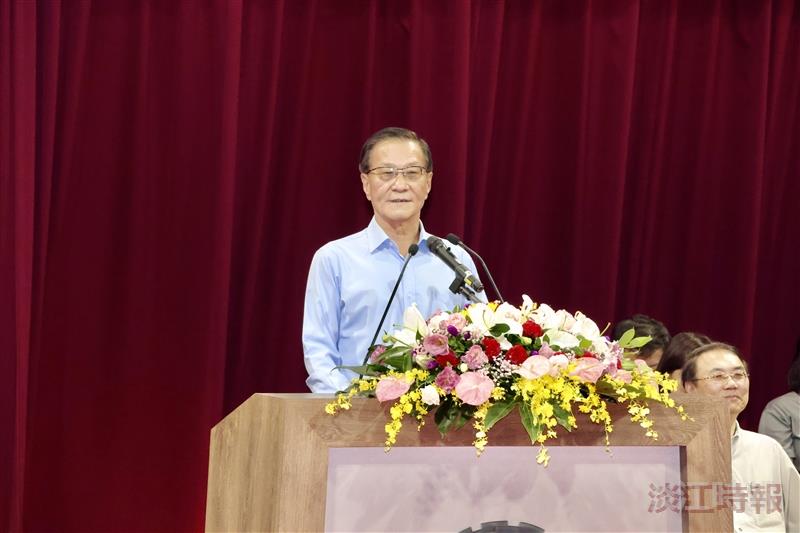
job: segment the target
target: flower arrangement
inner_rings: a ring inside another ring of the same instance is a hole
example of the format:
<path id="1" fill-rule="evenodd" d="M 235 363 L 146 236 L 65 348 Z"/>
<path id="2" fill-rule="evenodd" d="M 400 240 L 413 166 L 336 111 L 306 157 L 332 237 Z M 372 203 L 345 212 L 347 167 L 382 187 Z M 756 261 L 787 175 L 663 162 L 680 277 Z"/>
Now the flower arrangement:
<path id="1" fill-rule="evenodd" d="M 577 428 L 575 411 L 588 414 L 590 422 L 603 425 L 607 447 L 613 427 L 606 401 L 624 403 L 632 421 L 642 426 L 647 436 L 657 440 L 658 435 L 649 416 L 648 402 L 656 402 L 675 409 L 683 419 L 688 418 L 681 406 L 676 406 L 669 394 L 677 388 L 677 382 L 650 369 L 643 361 L 626 356 L 649 341 L 650 337 L 636 337 L 632 328 L 618 341 L 608 340 L 591 319 L 579 312 L 556 311 L 546 304 L 537 305 L 525 294 L 520 308 L 506 303 L 479 303 L 437 314 L 426 321 L 415 306 L 406 309 L 401 328 L 383 337 L 384 344 L 373 347 L 367 364 L 362 367 L 347 367 L 361 374 L 325 408 L 332 415 L 350 408 L 353 396 L 374 396 L 381 402 L 392 402 L 389 412 L 391 418 L 385 426 L 387 451 L 393 446 L 406 417 L 414 418 L 420 429 L 431 411 L 442 435 L 471 422 L 475 430 L 474 445 L 479 455 L 488 443 L 489 429 L 516 408 L 532 443 L 541 445 L 536 461 L 547 466 L 549 458 L 545 442 L 557 438 L 556 425 L 570 431 Z"/>

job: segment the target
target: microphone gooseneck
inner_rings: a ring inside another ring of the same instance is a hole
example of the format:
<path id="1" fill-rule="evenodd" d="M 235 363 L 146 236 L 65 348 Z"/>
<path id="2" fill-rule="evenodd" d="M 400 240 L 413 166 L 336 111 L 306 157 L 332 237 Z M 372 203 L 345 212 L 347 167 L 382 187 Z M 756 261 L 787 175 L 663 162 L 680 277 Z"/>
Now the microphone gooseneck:
<path id="1" fill-rule="evenodd" d="M 473 256 L 477 258 L 487 276 L 490 283 L 499 300 L 504 303 L 504 300 L 495 282 L 491 273 L 482 257 L 475 251 L 466 245 L 457 235 L 451 233 L 446 236 L 447 240 L 453 244 L 461 247 Z"/>
<path id="2" fill-rule="evenodd" d="M 368 347 L 362 363 L 362 366 L 366 365 L 373 347 L 382 327 L 384 321 L 395 296 L 407 266 L 413 256 L 418 252 L 419 248 L 417 244 L 414 243 L 409 246 L 406 257 L 399 275 L 383 312 L 382 316 L 371 341 Z M 358 376 L 363 378 L 363 372 Z"/>

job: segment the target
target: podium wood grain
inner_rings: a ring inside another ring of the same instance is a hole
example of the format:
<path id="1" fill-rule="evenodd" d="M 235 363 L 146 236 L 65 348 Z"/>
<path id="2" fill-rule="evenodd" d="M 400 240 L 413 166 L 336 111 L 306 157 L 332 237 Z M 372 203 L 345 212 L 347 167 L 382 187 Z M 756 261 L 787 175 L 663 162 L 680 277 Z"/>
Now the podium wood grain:
<path id="1" fill-rule="evenodd" d="M 206 531 L 323 531 L 324 524 L 327 476 L 328 447 L 384 447 L 387 410 L 374 400 L 354 399 L 352 409 L 335 416 L 325 415 L 324 406 L 333 396 L 312 394 L 255 394 L 212 429 L 206 521 Z M 660 436 L 657 442 L 645 437 L 643 428 L 629 421 L 624 406 L 612 405 L 608 407 L 616 421 L 611 436 L 611 446 L 681 446 L 681 476 L 685 482 L 730 483 L 730 422 L 725 403 L 691 396 L 675 395 L 676 401 L 683 404 L 694 420 L 684 422 L 672 411 L 658 405 L 651 406 L 652 419 Z M 418 432 L 412 420 L 407 420 L 395 446 L 470 446 L 474 437 L 470 425 L 442 438 L 432 422 Z M 559 429 L 559 438 L 547 446 L 604 446 L 602 427 L 590 422 L 585 415 L 577 415 L 578 430 L 570 433 Z M 731 531 L 733 526 L 730 508 L 706 513 L 685 513 L 683 524 L 686 531 Z M 515 412 L 495 425 L 489 435 L 490 445 L 521 446 L 530 442 Z"/>

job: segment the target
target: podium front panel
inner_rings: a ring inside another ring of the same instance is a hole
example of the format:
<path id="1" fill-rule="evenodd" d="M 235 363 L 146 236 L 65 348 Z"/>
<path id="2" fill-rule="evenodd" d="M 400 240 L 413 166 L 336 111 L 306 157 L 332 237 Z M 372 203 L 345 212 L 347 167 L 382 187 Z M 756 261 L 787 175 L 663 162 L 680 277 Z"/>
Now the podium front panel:
<path id="1" fill-rule="evenodd" d="M 680 447 L 674 446 L 624 446 L 607 449 L 596 446 L 551 447 L 549 467 L 536 464 L 537 446 L 498 446 L 488 447 L 478 459 L 473 447 L 397 447 L 387 453 L 379 448 L 329 448 L 325 530 L 331 532 L 389 531 L 398 532 L 457 532 L 471 527 L 477 531 L 482 523 L 497 521 L 532 524 L 550 532 L 650 531 L 681 532 L 684 527 L 680 503 L 681 471 Z"/>

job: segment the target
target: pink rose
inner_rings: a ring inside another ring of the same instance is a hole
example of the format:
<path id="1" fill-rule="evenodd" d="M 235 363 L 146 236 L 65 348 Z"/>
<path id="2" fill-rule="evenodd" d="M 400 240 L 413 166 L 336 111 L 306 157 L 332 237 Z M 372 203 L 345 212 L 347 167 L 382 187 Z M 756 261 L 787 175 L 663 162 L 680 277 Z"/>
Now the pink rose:
<path id="1" fill-rule="evenodd" d="M 448 365 L 437 375 L 435 381 L 436 385 L 447 393 L 450 393 L 456 386 L 459 382 L 460 376 L 453 370 L 452 366 Z"/>
<path id="2" fill-rule="evenodd" d="M 494 387 L 493 381 L 485 375 L 475 372 L 467 372 L 461 375 L 461 378 L 455 388 L 456 396 L 465 403 L 470 405 L 479 406 L 488 400 Z"/>
<path id="3" fill-rule="evenodd" d="M 381 402 L 395 400 L 407 392 L 410 387 L 410 383 L 404 379 L 390 376 L 386 376 L 381 378 L 376 387 L 376 397 Z"/>
<path id="4" fill-rule="evenodd" d="M 475 370 L 481 368 L 488 362 L 488 358 L 480 345 L 472 345 L 462 357 L 462 361 L 465 362 L 470 370 Z"/>
<path id="5" fill-rule="evenodd" d="M 382 355 L 387 349 L 386 345 L 377 345 L 369 356 L 369 363 L 376 363 L 380 361 Z"/>
<path id="6" fill-rule="evenodd" d="M 540 349 L 538 351 L 538 355 L 540 355 L 544 357 L 548 357 L 548 358 L 554 355 L 555 353 L 546 342 L 543 342 Z"/>
<path id="7" fill-rule="evenodd" d="M 576 367 L 572 374 L 578 377 L 585 382 L 596 383 L 605 370 L 605 367 L 601 361 L 593 357 L 583 357 L 576 360 Z"/>
<path id="8" fill-rule="evenodd" d="M 448 340 L 446 336 L 441 334 L 430 334 L 423 338 L 423 347 L 429 354 L 436 355 L 442 355 L 448 353 L 449 349 Z"/>
<path id="9" fill-rule="evenodd" d="M 441 329 L 447 329 L 447 326 L 452 326 L 458 329 L 459 331 L 464 328 L 467 324 L 466 318 L 459 313 L 455 313 L 450 315 L 443 323 L 444 327 Z"/>

